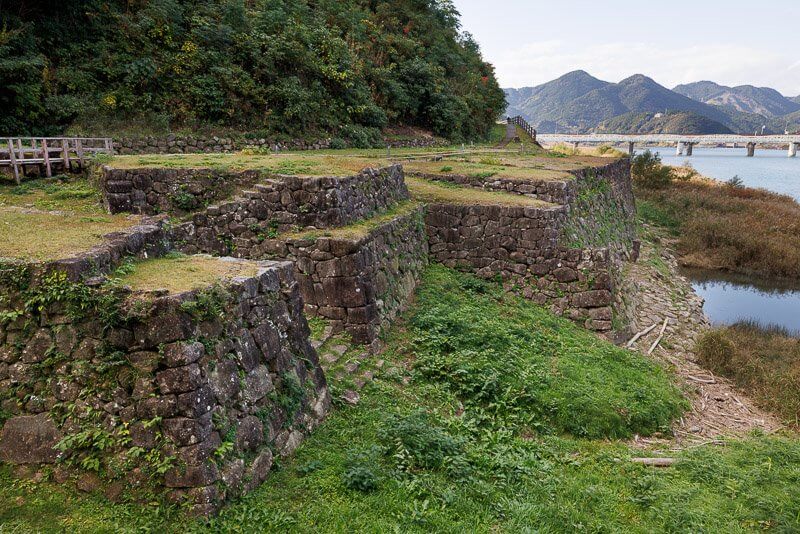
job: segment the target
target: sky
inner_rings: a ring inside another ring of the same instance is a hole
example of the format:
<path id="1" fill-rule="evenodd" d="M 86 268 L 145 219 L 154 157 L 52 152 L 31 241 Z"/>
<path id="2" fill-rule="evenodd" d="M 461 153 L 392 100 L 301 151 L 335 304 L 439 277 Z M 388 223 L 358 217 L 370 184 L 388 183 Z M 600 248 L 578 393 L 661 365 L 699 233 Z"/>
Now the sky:
<path id="1" fill-rule="evenodd" d="M 541 84 L 573 70 L 582 69 L 603 80 L 617 82 L 633 74 L 642 73 L 668 87 L 700 80 L 710 80 L 729 86 L 747 84 L 774 88 L 789 96 L 800 96 L 800 0 L 704 0 L 670 0 L 666 2 L 606 0 L 453 0 L 461 14 L 462 29 L 472 34 L 480 44 L 485 58 L 495 66 L 502 87 L 521 87 Z"/>

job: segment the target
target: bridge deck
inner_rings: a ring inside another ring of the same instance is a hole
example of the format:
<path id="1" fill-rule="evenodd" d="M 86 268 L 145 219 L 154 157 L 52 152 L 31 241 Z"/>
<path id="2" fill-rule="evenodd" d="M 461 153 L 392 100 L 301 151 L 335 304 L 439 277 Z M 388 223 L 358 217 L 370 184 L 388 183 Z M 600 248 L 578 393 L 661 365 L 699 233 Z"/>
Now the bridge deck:
<path id="1" fill-rule="evenodd" d="M 584 142 L 588 143 L 595 142 L 600 143 L 604 142 L 619 143 L 627 142 L 640 143 L 681 143 L 714 144 L 734 143 L 745 144 L 749 143 L 790 145 L 791 144 L 800 144 L 800 135 L 773 135 L 755 136 L 728 134 L 710 135 L 655 134 L 546 134 L 538 133 L 538 140 L 546 142 Z"/>

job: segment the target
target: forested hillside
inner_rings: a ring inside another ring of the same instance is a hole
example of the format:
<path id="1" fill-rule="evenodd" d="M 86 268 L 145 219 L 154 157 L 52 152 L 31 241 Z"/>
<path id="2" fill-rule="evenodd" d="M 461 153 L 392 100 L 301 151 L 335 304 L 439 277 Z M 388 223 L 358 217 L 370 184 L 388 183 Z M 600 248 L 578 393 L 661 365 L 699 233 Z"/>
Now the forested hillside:
<path id="1" fill-rule="evenodd" d="M 145 132 L 181 128 L 230 128 L 305 136 L 333 132 L 358 144 L 370 144 L 384 125 L 420 126 L 452 139 L 481 138 L 504 108 L 504 98 L 491 65 L 483 61 L 476 41 L 460 31 L 459 16 L 450 0 L 97 0 L 0 0 L 0 134 L 116 133 L 135 127 Z"/>

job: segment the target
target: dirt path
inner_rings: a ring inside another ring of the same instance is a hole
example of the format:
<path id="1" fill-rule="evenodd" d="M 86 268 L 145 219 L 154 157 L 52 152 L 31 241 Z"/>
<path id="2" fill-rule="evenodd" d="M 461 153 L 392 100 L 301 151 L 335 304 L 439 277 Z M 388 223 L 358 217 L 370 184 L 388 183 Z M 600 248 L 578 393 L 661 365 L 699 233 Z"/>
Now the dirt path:
<path id="1" fill-rule="evenodd" d="M 693 347 L 709 324 L 702 310 L 703 300 L 694 293 L 688 280 L 679 273 L 675 256 L 668 247 L 669 243 L 663 241 L 659 244 L 643 241 L 640 260 L 635 264 L 631 264 L 623 288 L 623 294 L 631 296 L 628 303 L 633 332 L 640 332 L 656 324 L 655 328 L 635 342 L 632 347 L 646 354 L 660 335 L 665 319 L 667 323 L 663 338 L 653 352 L 652 356 L 672 367 L 681 380 L 692 407 L 673 427 L 674 439 L 681 448 L 696 443 L 712 442 L 718 438 L 742 436 L 755 430 L 771 433 L 783 428 L 778 419 L 760 409 L 741 391 L 725 378 L 714 375 L 697 363 Z M 635 440 L 643 445 L 658 443 L 664 440 L 639 438 Z M 659 238 L 650 232 L 656 242 Z"/>

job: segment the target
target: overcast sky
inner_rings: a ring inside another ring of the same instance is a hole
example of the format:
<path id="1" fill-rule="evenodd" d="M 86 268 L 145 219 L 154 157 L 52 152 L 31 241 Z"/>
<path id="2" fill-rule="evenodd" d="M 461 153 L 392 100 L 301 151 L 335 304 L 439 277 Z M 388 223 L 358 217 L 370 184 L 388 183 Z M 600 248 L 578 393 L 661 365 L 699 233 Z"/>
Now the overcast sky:
<path id="1" fill-rule="evenodd" d="M 520 87 L 540 84 L 573 70 L 582 69 L 601 79 L 614 82 L 636 73 L 646 74 L 667 87 L 698 80 L 711 80 L 726 85 L 747 84 L 772 87 L 790 96 L 800 95 L 800 0 L 704 0 L 632 1 L 610 0 L 453 0 L 462 15 L 462 28 L 473 34 L 480 44 L 487 60 L 494 64 L 502 87 Z"/>

